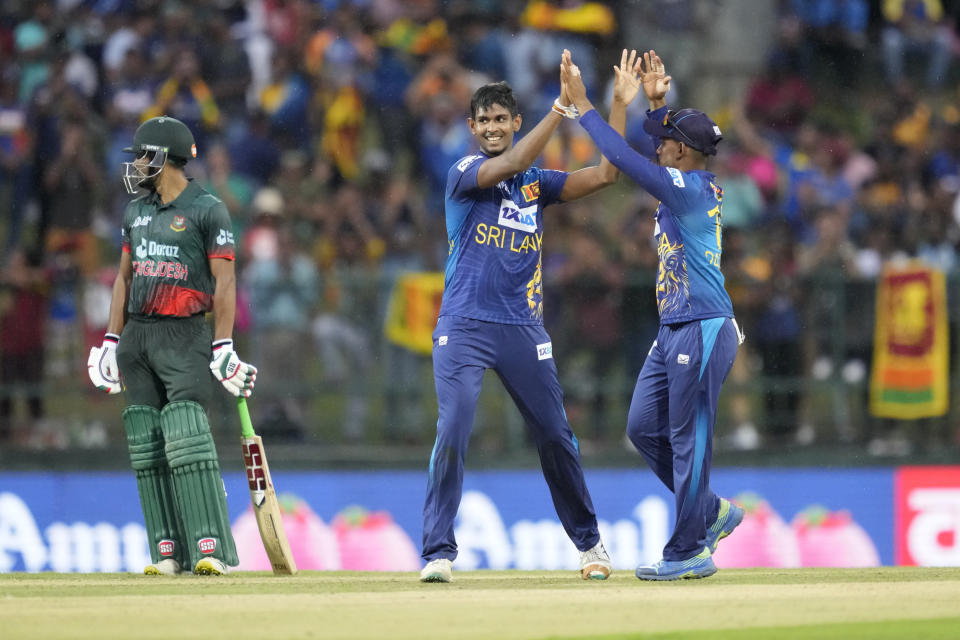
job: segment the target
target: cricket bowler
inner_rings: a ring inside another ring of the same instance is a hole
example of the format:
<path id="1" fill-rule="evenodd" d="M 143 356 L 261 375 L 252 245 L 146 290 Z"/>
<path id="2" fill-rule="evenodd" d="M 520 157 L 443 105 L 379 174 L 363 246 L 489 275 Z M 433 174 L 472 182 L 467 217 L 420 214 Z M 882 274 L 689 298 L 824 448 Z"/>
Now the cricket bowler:
<path id="1" fill-rule="evenodd" d="M 465 457 L 485 370 L 495 370 L 520 411 L 534 439 L 556 512 L 565 531 L 579 552 L 582 579 L 604 580 L 609 576 L 613 565 L 601 540 L 594 508 L 584 478 L 578 442 L 567 420 L 551 340 L 543 325 L 542 256 L 545 207 L 554 203 L 579 199 L 615 182 L 618 171 L 604 158 L 597 165 L 569 173 L 531 167 L 564 117 L 576 117 L 568 107 L 563 89 L 553 108 L 529 133 L 513 144 L 522 120 L 514 93 L 506 82 L 486 84 L 474 93 L 467 122 L 480 152 L 461 159 L 449 169 L 445 198 L 445 211 L 449 250 L 441 308 L 433 339 L 433 365 L 438 404 L 437 438 L 429 461 L 427 494 L 423 511 L 422 582 L 452 582 L 452 564 L 458 552 L 453 526 L 461 498 Z M 614 100 L 609 117 L 617 131 L 624 131 L 626 107 L 639 91 L 634 60 L 624 54 L 615 76 Z"/>
<path id="2" fill-rule="evenodd" d="M 124 390 L 127 406 L 122 416 L 147 532 L 152 562 L 143 569 L 147 575 L 175 575 L 186 569 L 201 575 L 222 575 L 238 563 L 216 451 L 204 407 L 213 392 L 211 372 L 233 396 L 249 397 L 254 387 L 256 368 L 240 360 L 233 348 L 232 334 L 236 303 L 234 245 L 231 219 L 224 204 L 184 175 L 184 165 L 198 154 L 190 128 L 175 118 L 163 116 L 144 121 L 136 131 L 132 146 L 123 150 L 134 155 L 133 161 L 123 163 L 123 181 L 128 193 L 140 195 L 128 204 L 123 217 L 121 262 L 112 292 L 108 328 L 101 346 L 90 349 L 88 373 L 95 387 L 112 395 Z M 212 310 L 214 319 L 212 329 L 205 316 Z"/>

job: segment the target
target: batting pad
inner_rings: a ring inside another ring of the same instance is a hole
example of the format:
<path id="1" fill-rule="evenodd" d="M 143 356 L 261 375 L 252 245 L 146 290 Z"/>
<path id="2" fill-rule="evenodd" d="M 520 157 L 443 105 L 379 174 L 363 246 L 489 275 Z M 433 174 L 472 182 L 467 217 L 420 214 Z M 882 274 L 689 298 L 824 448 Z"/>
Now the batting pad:
<path id="1" fill-rule="evenodd" d="M 173 558 L 183 565 L 187 559 L 184 530 L 175 499 L 172 475 L 165 455 L 163 438 L 160 425 L 160 412 L 151 406 L 134 405 L 127 408 L 122 415 L 132 467 L 135 472 L 141 505 L 144 516 L 152 562 L 156 563 L 162 559 Z"/>
<path id="2" fill-rule="evenodd" d="M 189 567 L 193 568 L 201 558 L 213 556 L 231 566 L 236 566 L 238 561 L 225 500 L 225 490 L 219 468 L 217 454 L 205 412 L 200 405 L 192 401 L 178 401 L 167 404 L 161 412 L 160 422 L 166 442 L 165 450 L 168 463 L 172 472 L 175 492 L 186 535 L 186 545 L 190 560 Z"/>

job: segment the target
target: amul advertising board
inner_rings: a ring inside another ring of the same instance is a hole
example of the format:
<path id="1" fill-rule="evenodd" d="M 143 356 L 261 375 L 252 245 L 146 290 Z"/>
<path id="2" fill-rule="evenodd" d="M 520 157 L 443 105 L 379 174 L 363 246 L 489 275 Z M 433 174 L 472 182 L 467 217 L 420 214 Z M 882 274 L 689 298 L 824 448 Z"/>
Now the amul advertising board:
<path id="1" fill-rule="evenodd" d="M 890 469 L 714 469 L 712 488 L 746 507 L 747 515 L 737 532 L 721 543 L 714 560 L 720 567 L 864 566 L 901 564 L 959 565 L 957 543 L 960 526 L 960 467 Z M 0 571 L 139 572 L 150 559 L 133 473 L 110 473 L 0 473 Z M 281 495 L 284 521 L 300 569 L 414 571 L 420 569 L 421 512 L 427 474 L 419 472 L 286 472 L 274 468 L 274 482 Z M 556 517 L 547 487 L 539 471 L 467 471 L 456 531 L 460 552 L 456 568 L 576 569 L 579 559 Z M 586 471 L 603 538 L 617 569 L 629 570 L 638 564 L 656 561 L 671 531 L 674 515 L 673 498 L 647 469 Z M 242 472 L 224 474 L 233 531 L 241 560 L 240 569 L 268 570 Z"/>

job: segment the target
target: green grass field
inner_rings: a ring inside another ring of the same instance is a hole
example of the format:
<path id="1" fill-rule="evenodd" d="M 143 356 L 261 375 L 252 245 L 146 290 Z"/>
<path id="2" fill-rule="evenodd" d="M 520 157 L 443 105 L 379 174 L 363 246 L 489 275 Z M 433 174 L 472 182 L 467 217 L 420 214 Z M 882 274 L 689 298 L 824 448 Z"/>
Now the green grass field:
<path id="1" fill-rule="evenodd" d="M 151 577 L 129 574 L 0 574 L 0 636 L 5 640 L 43 638 L 156 639 L 417 638 L 700 638 L 723 639 L 809 638 L 826 639 L 873 638 L 960 638 L 960 569 L 879 568 L 873 569 L 723 570 L 707 580 L 666 583 L 641 583 L 628 571 L 618 571 L 607 582 L 584 582 L 573 572 L 457 572 L 452 584 L 420 584 L 414 574 L 382 573 L 305 572 L 288 579 L 260 573 L 236 573 L 226 577 Z"/>

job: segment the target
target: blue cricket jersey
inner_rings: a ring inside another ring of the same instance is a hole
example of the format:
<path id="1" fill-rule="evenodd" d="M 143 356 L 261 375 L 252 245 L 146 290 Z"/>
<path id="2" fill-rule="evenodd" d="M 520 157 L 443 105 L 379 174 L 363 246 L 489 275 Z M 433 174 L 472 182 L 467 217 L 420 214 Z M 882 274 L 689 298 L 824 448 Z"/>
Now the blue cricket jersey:
<path id="1" fill-rule="evenodd" d="M 580 121 L 605 157 L 648 192 L 660 201 L 655 215 L 656 223 L 655 234 L 659 259 L 656 287 L 657 302 L 661 325 L 718 317 L 733 317 L 732 303 L 724 287 L 724 278 L 720 269 L 722 249 L 722 227 L 721 223 L 722 191 L 713 173 L 705 171 L 684 172 L 677 169 L 658 166 L 636 151 L 592 109 L 582 116 Z M 659 122 L 664 114 L 661 108 L 647 115 Z"/>
<path id="2" fill-rule="evenodd" d="M 522 325 L 543 325 L 542 256 L 543 226 L 542 212 L 545 207 L 559 200 L 568 173 L 532 167 L 490 188 L 482 189 L 477 187 L 477 172 L 488 156 L 478 154 L 465 157 L 451 167 L 448 173 L 445 197 L 445 215 L 449 250 L 445 273 L 445 286 L 439 316 L 457 316 L 498 323 Z"/>

